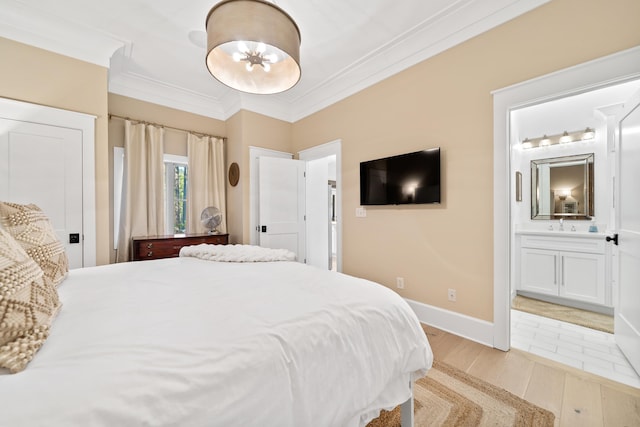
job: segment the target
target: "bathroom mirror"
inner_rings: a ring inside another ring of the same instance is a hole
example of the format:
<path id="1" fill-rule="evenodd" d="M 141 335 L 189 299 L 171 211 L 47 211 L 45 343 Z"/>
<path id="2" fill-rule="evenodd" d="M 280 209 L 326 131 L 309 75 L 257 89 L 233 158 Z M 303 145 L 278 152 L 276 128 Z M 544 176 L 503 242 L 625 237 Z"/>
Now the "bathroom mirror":
<path id="1" fill-rule="evenodd" d="M 537 220 L 566 219 L 589 220 L 594 214 L 594 153 L 585 154 L 554 158 L 531 160 L 531 218 Z"/>

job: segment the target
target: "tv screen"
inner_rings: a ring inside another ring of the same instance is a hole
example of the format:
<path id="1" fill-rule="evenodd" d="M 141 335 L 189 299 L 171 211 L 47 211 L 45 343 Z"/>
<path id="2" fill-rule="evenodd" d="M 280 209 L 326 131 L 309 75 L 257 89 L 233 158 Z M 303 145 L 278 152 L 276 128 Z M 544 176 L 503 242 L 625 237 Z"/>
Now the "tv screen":
<path id="1" fill-rule="evenodd" d="M 441 190 L 440 181 L 440 147 L 375 160 L 360 162 L 360 205 L 391 205 L 440 203 Z"/>

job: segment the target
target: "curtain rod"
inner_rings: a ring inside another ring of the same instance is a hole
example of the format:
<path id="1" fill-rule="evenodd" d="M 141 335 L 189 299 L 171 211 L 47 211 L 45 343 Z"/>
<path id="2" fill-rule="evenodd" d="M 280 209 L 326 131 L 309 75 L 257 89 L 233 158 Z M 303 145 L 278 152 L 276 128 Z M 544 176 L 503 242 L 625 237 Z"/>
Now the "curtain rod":
<path id="1" fill-rule="evenodd" d="M 111 119 L 113 118 L 123 120 L 128 120 L 137 124 L 141 123 L 145 124 L 173 130 L 181 132 L 190 133 L 199 136 L 212 137 L 222 139 L 225 141 L 228 139 L 225 137 L 213 135 L 208 134 L 180 128 L 169 126 L 143 120 L 134 119 L 127 117 L 117 115 L 113 114 L 108 114 L 108 118 Z"/>

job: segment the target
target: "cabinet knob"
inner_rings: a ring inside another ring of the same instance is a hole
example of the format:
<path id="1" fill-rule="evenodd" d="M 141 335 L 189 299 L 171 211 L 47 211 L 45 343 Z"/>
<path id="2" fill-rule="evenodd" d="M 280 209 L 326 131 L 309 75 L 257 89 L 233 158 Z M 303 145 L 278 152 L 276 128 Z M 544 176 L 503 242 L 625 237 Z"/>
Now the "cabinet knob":
<path id="1" fill-rule="evenodd" d="M 151 251 L 150 250 L 147 254 L 147 257 L 151 257 L 153 256 L 153 252 Z"/>
<path id="2" fill-rule="evenodd" d="M 153 243 L 148 243 L 147 246 L 148 249 L 151 249 L 153 247 Z"/>

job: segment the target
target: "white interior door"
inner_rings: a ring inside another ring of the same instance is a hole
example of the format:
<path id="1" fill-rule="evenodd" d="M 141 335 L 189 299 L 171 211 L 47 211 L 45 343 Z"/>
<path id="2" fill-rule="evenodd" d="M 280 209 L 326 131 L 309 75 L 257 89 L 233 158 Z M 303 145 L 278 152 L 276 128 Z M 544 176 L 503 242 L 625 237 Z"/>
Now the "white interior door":
<path id="1" fill-rule="evenodd" d="M 625 105 L 619 127 L 618 162 L 618 181 L 616 202 L 618 242 L 618 291 L 619 299 L 615 309 L 615 338 L 618 345 L 636 371 L 640 373 L 640 186 L 640 92 L 637 92 Z"/>
<path id="2" fill-rule="evenodd" d="M 292 159 L 293 155 L 289 153 L 251 146 L 249 147 L 250 163 L 250 186 L 249 190 L 250 206 L 250 229 L 249 244 L 260 246 L 259 215 L 260 210 L 259 201 L 259 161 L 260 157 L 273 157 L 287 159 Z"/>
<path id="3" fill-rule="evenodd" d="M 305 161 L 267 157 L 259 157 L 259 214 L 260 246 L 272 248 L 283 248 L 295 252 L 298 262 L 305 262 Z"/>
<path id="4" fill-rule="evenodd" d="M 328 270 L 330 266 L 330 260 L 331 254 L 330 245 L 330 217 L 329 202 L 331 193 L 328 185 L 329 175 L 329 157 L 308 161 L 306 165 L 307 176 L 306 183 L 306 220 L 307 264 L 313 265 L 322 269 Z"/>
<path id="5" fill-rule="evenodd" d="M 79 268 L 83 266 L 83 138 L 81 130 L 0 118 L 0 200 L 24 204 L 33 203 L 39 206 L 47 215 L 51 221 L 58 237 L 65 245 L 70 268 Z M 70 234 L 77 234 L 78 242 L 71 243 Z"/>

